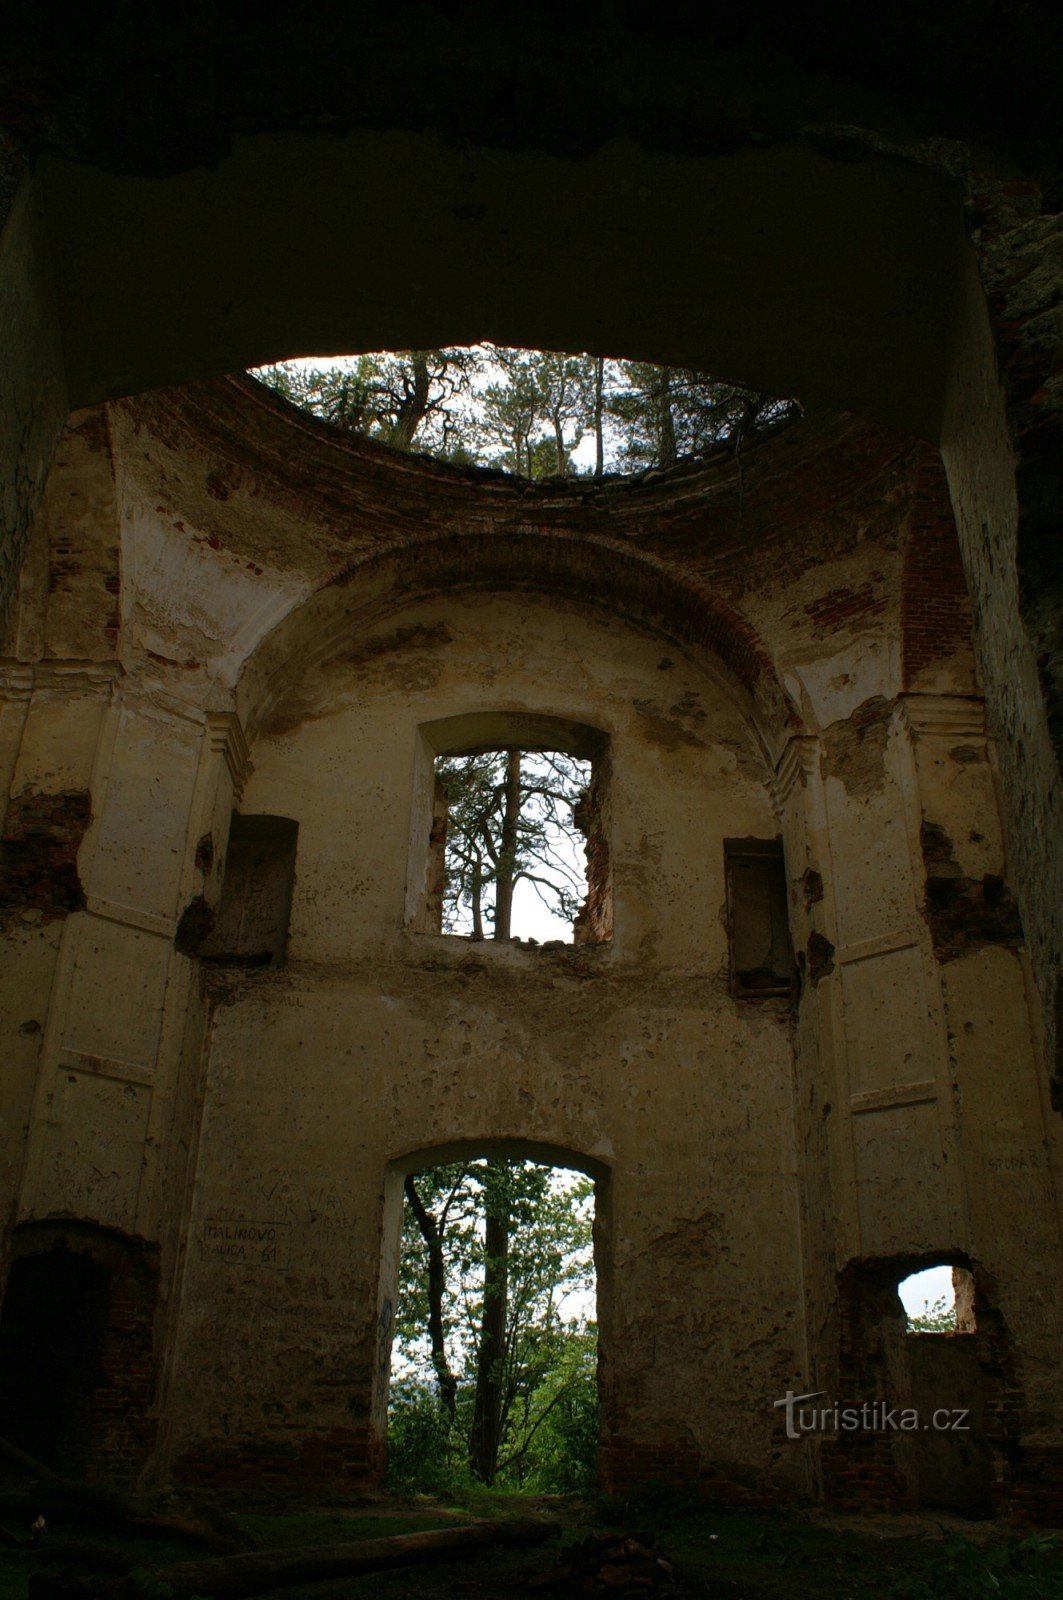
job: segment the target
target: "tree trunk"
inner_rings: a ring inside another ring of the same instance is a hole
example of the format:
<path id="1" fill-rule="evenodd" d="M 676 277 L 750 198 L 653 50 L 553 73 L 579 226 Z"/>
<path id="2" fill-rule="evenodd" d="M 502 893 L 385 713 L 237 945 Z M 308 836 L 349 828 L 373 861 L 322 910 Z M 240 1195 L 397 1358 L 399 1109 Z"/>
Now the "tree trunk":
<path id="1" fill-rule="evenodd" d="M 475 1475 L 488 1485 L 494 1482 L 501 1442 L 501 1418 L 503 1394 L 502 1367 L 506 1336 L 508 1279 L 509 1218 L 505 1163 L 488 1161 L 484 1186 L 485 1208 L 485 1257 L 483 1311 L 477 1359 L 477 1374 L 473 1422 L 470 1446 L 470 1464 Z"/>
<path id="2" fill-rule="evenodd" d="M 496 884 L 494 935 L 495 939 L 508 939 L 511 935 L 512 908 L 518 829 L 521 804 L 521 751 L 511 748 L 506 750 L 506 772 L 500 848 Z"/>
<path id="3" fill-rule="evenodd" d="M 441 1401 L 452 1422 L 455 1420 L 457 1380 L 448 1363 L 445 1346 L 442 1306 L 445 1289 L 446 1273 L 442 1238 L 436 1217 L 427 1210 L 420 1197 L 412 1176 L 406 1176 L 404 1189 L 428 1252 L 428 1325 L 433 1366 L 436 1375 Z"/>
<path id="4" fill-rule="evenodd" d="M 732 449 L 737 453 L 742 447 L 748 434 L 754 430 L 758 419 L 767 402 L 767 396 L 763 393 L 751 394 L 745 398 L 740 416 L 734 427 Z"/>
<path id="5" fill-rule="evenodd" d="M 661 374 L 657 397 L 658 448 L 659 466 L 666 467 L 673 465 L 676 460 L 676 443 L 672 410 L 670 383 L 670 369 L 663 368 Z"/>
<path id="6" fill-rule="evenodd" d="M 411 361 L 412 383 L 405 379 L 405 397 L 388 442 L 395 448 L 408 450 L 428 408 L 430 381 L 426 352 L 413 352 Z"/>
<path id="7" fill-rule="evenodd" d="M 473 925 L 472 930 L 472 938 L 482 940 L 484 936 L 482 905 L 483 882 L 480 859 L 476 860 L 473 870 L 470 893 Z"/>
<path id="8" fill-rule="evenodd" d="M 604 475 L 604 434 L 603 421 L 604 405 L 603 398 L 604 376 L 604 357 L 597 357 L 595 363 L 594 398 L 593 421 L 596 447 L 595 478 L 600 480 Z"/>
<path id="9" fill-rule="evenodd" d="M 567 459 L 563 434 L 563 423 L 560 405 L 552 414 L 552 422 L 555 439 L 556 467 L 558 476 L 563 477 L 567 474 Z"/>

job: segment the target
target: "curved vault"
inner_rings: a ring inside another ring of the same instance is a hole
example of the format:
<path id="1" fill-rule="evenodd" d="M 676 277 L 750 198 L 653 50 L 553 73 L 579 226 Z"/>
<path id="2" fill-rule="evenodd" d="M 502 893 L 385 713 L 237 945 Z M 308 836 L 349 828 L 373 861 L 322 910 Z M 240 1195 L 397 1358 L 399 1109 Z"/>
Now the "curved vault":
<path id="1" fill-rule="evenodd" d="M 769 569 L 780 583 L 795 580 L 822 556 L 822 505 L 838 506 L 830 554 L 846 556 L 875 517 L 884 483 L 909 471 L 918 443 L 843 415 L 816 412 L 756 442 L 737 461 L 729 452 L 639 480 L 571 481 L 529 485 L 501 474 L 404 456 L 305 416 L 249 378 L 231 378 L 148 395 L 115 408 L 127 433 L 122 446 L 149 498 L 164 498 L 188 520 L 189 538 L 266 572 L 260 592 L 276 581 L 275 599 L 232 640 L 233 650 L 215 669 L 219 688 L 236 688 L 236 704 L 251 733 L 262 725 L 297 670 L 335 650 L 354 651 L 367 625 L 417 600 L 442 591 L 525 591 L 611 613 L 716 662 L 747 708 L 773 758 L 801 720 L 744 602 Z M 176 659 L 196 653 L 173 641 Z"/>

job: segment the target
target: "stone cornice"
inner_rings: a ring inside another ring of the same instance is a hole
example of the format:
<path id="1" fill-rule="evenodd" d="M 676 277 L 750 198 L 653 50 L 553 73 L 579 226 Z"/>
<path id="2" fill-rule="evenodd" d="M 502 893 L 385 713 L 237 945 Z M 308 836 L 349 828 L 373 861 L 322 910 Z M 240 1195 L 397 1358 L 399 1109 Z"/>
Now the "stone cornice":
<path id="1" fill-rule="evenodd" d="M 771 783 L 772 797 L 777 811 L 781 812 L 787 803 L 795 785 L 800 781 L 804 785 L 814 771 L 819 751 L 819 743 L 813 736 L 799 735 L 790 739 L 779 758 Z"/>
<path id="2" fill-rule="evenodd" d="M 121 663 L 113 660 L 46 659 L 35 662 L 22 662 L 10 659 L 0 660 L 0 699 L 11 702 L 27 701 L 36 693 L 60 692 L 65 696 L 74 693 L 109 694 L 113 687 L 125 674 Z"/>
<path id="3" fill-rule="evenodd" d="M 235 799 L 239 799 L 252 769 L 249 747 L 240 719 L 235 713 L 208 713 L 207 724 L 211 750 L 223 755 L 233 786 Z"/>
<path id="4" fill-rule="evenodd" d="M 913 736 L 938 736 L 950 738 L 984 738 L 986 733 L 984 703 L 980 697 L 913 693 L 906 693 L 899 697 L 898 705 L 901 719 Z"/>

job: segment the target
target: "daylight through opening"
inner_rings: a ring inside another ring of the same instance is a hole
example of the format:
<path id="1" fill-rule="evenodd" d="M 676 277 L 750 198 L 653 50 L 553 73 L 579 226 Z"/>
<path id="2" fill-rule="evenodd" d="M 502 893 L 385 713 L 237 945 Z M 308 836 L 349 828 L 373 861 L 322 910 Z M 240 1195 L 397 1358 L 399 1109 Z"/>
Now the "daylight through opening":
<path id="1" fill-rule="evenodd" d="M 534 944 L 592 936 L 588 881 L 588 852 L 594 827 L 591 761 L 560 752 L 511 748 L 437 757 L 435 765 L 438 829 L 444 843 L 440 931 L 480 939 L 525 939 Z"/>
<path id="2" fill-rule="evenodd" d="M 746 440 L 801 413 L 799 403 L 728 382 L 704 371 L 592 355 L 505 347 L 483 343 L 421 351 L 402 350 L 289 361 L 253 369 L 252 375 L 296 406 L 342 429 L 404 451 L 412 451 L 466 466 L 488 467 L 527 479 L 594 478 L 666 468 L 722 449 L 738 450 Z"/>
<path id="3" fill-rule="evenodd" d="M 898 1293 L 907 1316 L 907 1331 L 913 1333 L 928 1333 L 973 1332 L 975 1327 L 974 1287 L 972 1274 L 966 1268 L 938 1264 L 909 1275 L 898 1284 Z"/>
<path id="4" fill-rule="evenodd" d="M 596 1480 L 598 1432 L 596 1281 L 593 1238 L 595 1182 L 582 1172 L 527 1160 L 485 1156 L 459 1160 L 406 1176 L 387 1426 L 387 1475 L 392 1489 L 437 1492 L 478 1483 L 524 1492 L 578 1492 L 591 1488 Z"/>

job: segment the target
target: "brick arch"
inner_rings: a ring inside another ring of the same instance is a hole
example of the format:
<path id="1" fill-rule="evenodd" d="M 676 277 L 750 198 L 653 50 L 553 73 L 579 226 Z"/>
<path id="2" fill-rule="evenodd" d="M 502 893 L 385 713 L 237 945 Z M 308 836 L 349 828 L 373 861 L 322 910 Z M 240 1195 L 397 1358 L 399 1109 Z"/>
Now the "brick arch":
<path id="1" fill-rule="evenodd" d="M 408 605 L 434 595 L 466 592 L 527 593 L 604 612 L 667 640 L 694 650 L 745 710 L 772 765 L 784 738 L 803 727 L 798 711 L 779 679 L 766 646 L 736 607 L 695 578 L 678 575 L 664 560 L 601 536 L 575 538 L 563 532 L 507 529 L 499 534 L 457 532 L 409 543 L 353 564 L 286 617 L 260 642 L 243 669 L 237 699 L 249 731 L 254 733 L 287 692 L 294 674 L 350 645 L 362 629 Z"/>
<path id="2" fill-rule="evenodd" d="M 0 1391 L 15 1422 L 15 1441 L 34 1454 L 35 1437 L 20 1438 L 20 1392 L 35 1395 L 32 1411 L 26 1411 L 25 1427 L 40 1426 L 39 1396 L 60 1386 L 59 1407 L 64 1413 L 41 1438 L 57 1469 L 127 1485 L 136 1484 L 155 1446 L 156 1421 L 152 1414 L 157 1379 L 155 1331 L 159 1286 L 158 1248 L 141 1239 L 91 1223 L 67 1219 L 21 1223 L 10 1236 L 3 1305 L 0 1309 L 0 1374 Z M 55 1325 L 66 1307 L 66 1324 Z"/>

